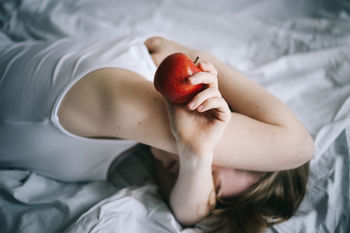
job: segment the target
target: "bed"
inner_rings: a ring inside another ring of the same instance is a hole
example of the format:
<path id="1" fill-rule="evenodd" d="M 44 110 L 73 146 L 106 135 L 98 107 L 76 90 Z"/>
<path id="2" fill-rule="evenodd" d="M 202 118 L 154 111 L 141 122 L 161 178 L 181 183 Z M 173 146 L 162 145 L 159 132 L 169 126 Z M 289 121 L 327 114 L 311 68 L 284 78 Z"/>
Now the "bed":
<path id="1" fill-rule="evenodd" d="M 350 2 L 345 0 L 328 1 L 324 0 L 243 0 L 232 1 L 140 0 L 101 1 L 83 0 L 74 1 L 0 0 L 0 51 L 11 43 L 54 40 L 65 37 L 85 38 L 93 34 L 105 37 L 132 37 L 154 33 L 161 33 L 183 44 L 210 52 L 266 88 L 290 107 L 310 132 L 315 141 L 316 150 L 311 162 L 311 172 L 306 196 L 295 216 L 287 222 L 269 228 L 268 233 L 292 233 L 296 232 L 315 233 L 350 233 L 350 151 Z M 45 177 L 28 170 L 12 169 L 0 169 L 0 232 L 8 233 L 17 232 L 63 232 L 67 233 L 100 232 L 175 232 L 200 232 L 200 226 L 182 228 L 162 200 L 155 181 L 149 149 L 139 144 L 122 159 L 113 173 L 113 183 L 102 181 L 67 183 Z"/>

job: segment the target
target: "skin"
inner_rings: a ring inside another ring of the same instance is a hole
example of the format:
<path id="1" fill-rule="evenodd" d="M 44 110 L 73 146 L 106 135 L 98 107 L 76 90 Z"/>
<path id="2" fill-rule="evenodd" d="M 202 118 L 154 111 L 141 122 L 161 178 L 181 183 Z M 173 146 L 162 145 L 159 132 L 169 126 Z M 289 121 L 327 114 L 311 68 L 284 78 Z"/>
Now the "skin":
<path id="1" fill-rule="evenodd" d="M 151 54 L 156 63 L 170 53 L 179 51 L 188 54 L 192 58 L 198 55 L 204 60 L 210 61 L 219 72 L 218 77 L 219 90 L 231 109 L 231 121 L 227 127 L 222 138 L 214 149 L 214 165 L 246 170 L 263 171 L 283 170 L 295 168 L 305 163 L 312 157 L 314 149 L 312 138 L 289 108 L 263 88 L 230 67 L 222 63 L 216 58 L 202 51 L 196 51 L 167 40 L 157 38 L 153 38 L 151 51 L 157 51 Z M 170 124 L 163 98 L 154 88 L 152 83 L 148 82 L 141 76 L 133 72 L 121 69 L 110 68 L 97 70 L 87 75 L 73 86 L 65 96 L 59 108 L 58 115 L 61 125 L 70 132 L 85 137 L 103 137 L 132 139 L 168 152 L 176 154 L 176 141 L 170 130 Z"/>
<path id="2" fill-rule="evenodd" d="M 215 89 L 216 91 L 211 93 L 201 92 L 204 93 L 203 98 L 194 106 L 191 101 L 188 105 L 173 105 L 166 101 L 171 131 L 176 140 L 178 156 L 179 170 L 175 184 L 171 191 L 169 201 L 175 216 L 183 225 L 192 225 L 206 217 L 215 204 L 215 199 L 214 184 L 212 174 L 212 170 L 213 152 L 216 145 L 221 138 L 231 118 L 230 109 L 218 90 L 217 77 L 217 70 L 209 63 L 200 63 L 199 67 L 208 73 L 210 78 L 207 83 L 209 89 Z"/>
<path id="3" fill-rule="evenodd" d="M 266 173 L 264 172 L 258 172 L 242 170 L 233 168 L 229 168 L 220 166 L 212 165 L 212 175 L 214 183 L 215 188 L 216 196 L 223 199 L 230 198 L 236 195 L 240 194 L 247 189 L 253 184 L 260 180 Z M 158 180 L 164 199 L 167 200 L 170 194 L 170 192 L 176 180 L 178 173 L 179 165 L 178 160 L 178 156 L 156 148 L 152 147 L 151 151 L 156 159 L 155 162 L 158 176 Z"/>
<path id="4" fill-rule="evenodd" d="M 59 121 L 64 128 L 74 134 L 86 137 L 102 137 L 131 139 L 151 146 L 153 154 L 158 158 L 157 172 L 161 178 L 168 171 L 162 165 L 169 159 L 177 158 L 179 167 L 177 176 L 172 177 L 175 183 L 173 187 L 166 180 L 161 187 L 170 197 L 170 204 L 178 220 L 185 225 L 190 225 L 206 217 L 216 197 L 211 195 L 216 187 L 218 195 L 237 195 L 259 179 L 265 171 L 289 169 L 299 166 L 308 161 L 313 153 L 313 142 L 309 134 L 288 107 L 263 88 L 211 55 L 202 51 L 194 50 L 161 38 L 151 38 L 144 42 L 157 66 L 164 57 L 173 52 L 182 52 L 189 55 L 193 61 L 198 54 L 203 71 L 188 78 L 192 84 L 204 83 L 210 86 L 196 96 L 188 105 L 176 106 L 169 105 L 159 93 L 155 91 L 153 84 L 133 72 L 121 69 L 110 68 L 93 71 L 75 84 L 64 97 L 58 112 Z M 225 174 L 236 182 L 228 184 L 224 177 Z M 234 186 L 233 190 L 226 190 L 225 186 Z M 200 110 L 199 106 L 205 106 L 204 110 Z M 220 118 L 221 112 L 226 117 Z M 165 186 L 169 186 L 167 192 Z"/>

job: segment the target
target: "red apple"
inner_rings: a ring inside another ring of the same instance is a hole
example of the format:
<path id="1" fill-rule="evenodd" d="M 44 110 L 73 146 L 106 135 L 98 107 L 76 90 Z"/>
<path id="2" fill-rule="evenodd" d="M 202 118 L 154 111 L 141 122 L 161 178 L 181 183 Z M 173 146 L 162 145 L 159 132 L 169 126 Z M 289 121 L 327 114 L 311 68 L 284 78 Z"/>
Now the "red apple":
<path id="1" fill-rule="evenodd" d="M 186 79 L 190 76 L 198 72 L 203 72 L 200 68 L 196 66 L 188 56 L 182 53 L 175 53 L 166 57 L 160 64 L 155 74 L 154 83 L 156 90 L 160 92 L 170 102 L 174 104 L 181 104 L 189 102 L 195 95 L 203 89 L 203 84 L 192 85 L 188 83 Z"/>

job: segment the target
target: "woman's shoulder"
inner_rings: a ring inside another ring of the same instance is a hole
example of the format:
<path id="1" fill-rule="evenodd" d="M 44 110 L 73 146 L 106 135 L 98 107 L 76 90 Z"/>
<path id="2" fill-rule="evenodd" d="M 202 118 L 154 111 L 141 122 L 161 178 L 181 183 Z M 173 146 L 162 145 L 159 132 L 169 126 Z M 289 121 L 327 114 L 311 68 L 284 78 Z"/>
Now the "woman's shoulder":
<path id="1" fill-rule="evenodd" d="M 110 105 L 118 106 L 123 99 L 131 98 L 134 92 L 126 92 L 125 90 L 130 89 L 131 82 L 137 83 L 141 83 L 146 81 L 143 77 L 131 71 L 118 68 L 103 68 L 90 72 L 74 84 L 66 93 L 58 109 L 58 117 L 61 125 L 68 131 L 80 136 L 91 137 L 98 137 L 109 136 L 107 135 L 101 135 L 103 130 L 105 131 L 103 122 L 106 122 L 106 118 L 111 114 L 112 110 Z"/>
<path id="2" fill-rule="evenodd" d="M 175 147 L 174 140 L 169 128 L 169 122 L 165 105 L 160 94 L 155 89 L 152 82 L 147 81 L 146 79 L 134 72 L 122 69 L 109 68 L 94 71 L 90 73 L 73 85 L 64 97 L 58 111 L 58 117 L 61 125 L 68 131 L 77 135 L 87 137 L 97 137 L 120 138 L 133 140 L 168 151 L 175 152 Z"/>

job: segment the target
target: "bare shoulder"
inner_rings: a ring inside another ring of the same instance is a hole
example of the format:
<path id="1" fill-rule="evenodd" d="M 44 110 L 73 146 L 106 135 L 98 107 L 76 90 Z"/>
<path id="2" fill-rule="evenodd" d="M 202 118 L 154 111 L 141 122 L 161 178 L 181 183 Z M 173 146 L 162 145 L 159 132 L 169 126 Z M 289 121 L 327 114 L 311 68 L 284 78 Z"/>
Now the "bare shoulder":
<path id="1" fill-rule="evenodd" d="M 95 70 L 78 81 L 68 92 L 65 96 L 59 108 L 58 115 L 60 123 L 65 129 L 74 134 L 86 137 L 95 137 L 122 138 L 135 140 L 162 149 L 173 151 L 173 138 L 170 131 L 168 118 L 165 105 L 160 94 L 153 88 L 153 83 L 148 81 L 143 77 L 134 72 L 128 70 L 112 68 Z"/>

